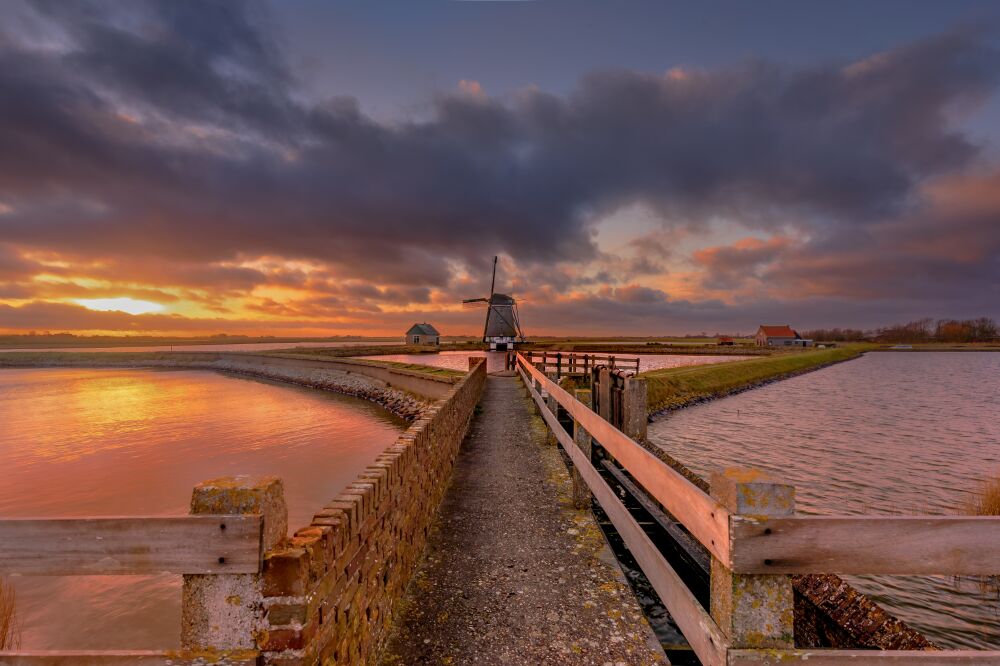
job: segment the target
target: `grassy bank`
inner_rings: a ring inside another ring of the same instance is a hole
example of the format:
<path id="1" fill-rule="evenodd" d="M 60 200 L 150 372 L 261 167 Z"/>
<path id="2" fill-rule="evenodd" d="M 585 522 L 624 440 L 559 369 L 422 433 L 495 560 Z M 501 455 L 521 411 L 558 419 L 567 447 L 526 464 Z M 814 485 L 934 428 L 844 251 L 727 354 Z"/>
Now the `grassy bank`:
<path id="1" fill-rule="evenodd" d="M 141 367 L 145 365 L 161 366 L 173 364 L 183 368 L 185 363 L 194 360 L 202 362 L 206 359 L 184 352 L 55 352 L 41 351 L 19 352 L 0 352 L 0 368 L 61 367 L 81 367 L 92 368 L 115 367 Z M 456 378 L 465 375 L 460 371 L 415 364 L 357 359 L 357 363 L 367 365 L 389 367 L 436 377 Z M 330 354 L 277 352 L 265 354 L 258 353 L 253 356 L 267 355 L 281 357 L 301 358 L 307 360 L 342 360 L 352 354 Z M 239 354 L 239 352 L 214 352 L 228 355 Z M 395 353 L 410 353 L 399 347 Z"/>
<path id="2" fill-rule="evenodd" d="M 518 346 L 518 351 L 555 351 L 581 353 L 616 354 L 626 355 L 645 354 L 706 355 L 768 355 L 774 353 L 772 349 L 743 344 L 730 346 L 720 346 L 714 341 L 708 343 L 700 342 L 691 343 L 655 342 L 602 342 L 598 343 L 574 341 L 562 342 L 543 342 L 539 341 Z"/>
<path id="3" fill-rule="evenodd" d="M 650 413 L 679 408 L 694 403 L 751 388 L 760 384 L 809 371 L 857 357 L 864 352 L 873 349 L 872 345 L 854 344 L 831 349 L 783 352 L 769 356 L 740 361 L 689 367 L 671 368 L 652 371 L 642 374 L 648 381 L 648 408 Z"/>
<path id="4" fill-rule="evenodd" d="M 294 348 L 279 350 L 269 350 L 255 353 L 286 356 L 293 355 L 320 358 L 339 358 L 361 356 L 392 355 L 405 354 L 433 354 L 445 351 L 482 351 L 485 347 L 480 341 L 443 343 L 438 347 L 423 345 L 385 345 L 320 348 L 316 347 L 306 348 Z"/>

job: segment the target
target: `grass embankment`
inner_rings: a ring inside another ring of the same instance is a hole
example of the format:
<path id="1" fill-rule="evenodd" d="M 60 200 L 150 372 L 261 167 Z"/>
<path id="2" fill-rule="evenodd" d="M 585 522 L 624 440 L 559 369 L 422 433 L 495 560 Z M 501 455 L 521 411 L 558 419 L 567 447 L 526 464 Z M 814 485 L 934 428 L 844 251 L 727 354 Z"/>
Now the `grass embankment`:
<path id="1" fill-rule="evenodd" d="M 55 334 L 57 335 L 0 335 L 0 347 L 5 348 L 77 348 L 107 347 L 160 346 L 168 345 L 181 346 L 254 344 L 263 343 L 271 344 L 276 343 L 327 342 L 332 343 L 390 341 L 398 338 L 349 336 L 335 337 L 288 337 L 225 335 L 207 336 L 81 336 Z"/>
<path id="2" fill-rule="evenodd" d="M 196 357 L 184 352 L 52 352 L 42 351 L 20 352 L 0 352 L 0 368 L 51 367 L 92 367 L 96 368 L 133 365 L 138 366 L 152 362 L 165 363 L 175 363 L 179 366 L 183 366 L 185 361 Z M 457 378 L 466 374 L 460 371 L 417 364 L 365 359 L 350 359 L 360 364 L 395 368 L 437 377 Z M 265 354 L 259 352 L 254 355 L 263 355 L 310 360 L 343 360 L 352 354 L 319 354 L 280 352 L 269 352 Z M 235 354 L 241 352 L 218 352 L 229 354 Z M 401 351 L 394 353 L 411 353 Z"/>
<path id="3" fill-rule="evenodd" d="M 304 349 L 302 353 L 282 352 L 270 352 L 265 355 L 281 358 L 289 358 L 306 360 L 329 361 L 349 361 L 356 364 L 402 370 L 433 376 L 455 378 L 465 376 L 465 372 L 458 370 L 421 364 L 383 360 L 352 358 L 348 355 L 322 354 L 307 353 Z M 393 352 L 397 353 L 412 353 L 410 352 Z"/>
<path id="4" fill-rule="evenodd" d="M 551 351 L 605 354 L 652 354 L 699 355 L 767 355 L 773 353 L 772 349 L 743 344 L 730 346 L 726 345 L 721 346 L 714 342 L 686 342 L 682 343 L 666 342 L 604 342 L 600 343 L 575 341 L 563 342 L 544 342 L 540 341 L 517 346 L 520 352 L 535 351 Z"/>
<path id="5" fill-rule="evenodd" d="M 781 352 L 770 356 L 740 361 L 656 370 L 641 374 L 648 381 L 648 412 L 653 413 L 669 409 L 675 409 L 698 402 L 726 395 L 757 386 L 761 384 L 855 358 L 864 352 L 873 349 L 872 345 L 856 344 L 836 348 Z"/>
<path id="6" fill-rule="evenodd" d="M 403 344 L 395 345 L 354 346 L 326 348 L 314 347 L 291 348 L 282 350 L 269 350 L 257 353 L 276 355 L 274 354 L 318 357 L 339 358 L 361 356 L 390 355 L 434 354 L 446 351 L 483 351 L 484 347 L 483 343 L 475 341 L 468 342 L 444 343 L 438 347 L 425 345 L 407 345 Z"/>
<path id="7" fill-rule="evenodd" d="M 118 365 L 132 363 L 139 364 L 150 361 L 162 361 L 175 359 L 179 353 L 155 352 L 51 352 L 47 351 L 9 352 L 0 350 L 0 368 L 9 367 L 85 366 L 99 367 L 109 365 Z"/>

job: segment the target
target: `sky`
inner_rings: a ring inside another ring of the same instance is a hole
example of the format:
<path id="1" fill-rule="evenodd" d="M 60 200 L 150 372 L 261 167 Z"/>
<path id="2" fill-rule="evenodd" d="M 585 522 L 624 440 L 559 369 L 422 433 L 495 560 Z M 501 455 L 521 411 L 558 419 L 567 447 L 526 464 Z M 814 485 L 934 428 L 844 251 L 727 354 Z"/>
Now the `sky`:
<path id="1" fill-rule="evenodd" d="M 871 328 L 914 318 L 1000 317 L 1000 5 L 995 2 L 796 2 L 321 1 L 0 1 L 0 332 L 398 336 L 414 321 L 433 322 L 445 335 L 478 334 L 484 315 L 459 301 L 488 295 L 493 255 L 500 255 L 497 290 L 517 297 L 526 335 L 658 335 L 754 331 L 759 323 Z"/>

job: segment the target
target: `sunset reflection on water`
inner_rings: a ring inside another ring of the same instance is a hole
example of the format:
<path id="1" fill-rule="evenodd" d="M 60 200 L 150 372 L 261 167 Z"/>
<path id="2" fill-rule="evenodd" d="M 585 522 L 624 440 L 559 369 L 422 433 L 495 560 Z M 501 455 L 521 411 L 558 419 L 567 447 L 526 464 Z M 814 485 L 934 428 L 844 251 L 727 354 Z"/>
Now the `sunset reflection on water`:
<path id="1" fill-rule="evenodd" d="M 0 516 L 7 518 L 100 515 L 165 515 L 186 513 L 193 485 L 213 477 L 238 474 L 274 475 L 284 479 L 291 528 L 302 525 L 399 435 L 406 424 L 374 404 L 334 393 L 199 371 L 60 369 L 0 370 Z M 86 577 L 15 577 L 23 649 L 171 648 L 179 645 L 180 576 Z"/>

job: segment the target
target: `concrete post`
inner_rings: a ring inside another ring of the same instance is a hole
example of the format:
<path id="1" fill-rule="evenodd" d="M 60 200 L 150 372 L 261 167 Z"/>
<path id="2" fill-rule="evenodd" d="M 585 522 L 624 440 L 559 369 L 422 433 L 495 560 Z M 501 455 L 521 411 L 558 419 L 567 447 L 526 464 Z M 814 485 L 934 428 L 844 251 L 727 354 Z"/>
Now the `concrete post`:
<path id="1" fill-rule="evenodd" d="M 793 591 L 791 577 L 787 575 L 757 575 L 735 574 L 713 557 L 711 564 L 711 615 L 728 637 L 734 649 L 774 648 L 789 649 L 794 647 L 793 608 Z M 773 517 L 792 516 L 795 510 L 794 486 L 781 483 L 764 473 L 753 469 L 728 468 L 711 474 L 711 495 L 732 513 Z"/>
<path id="2" fill-rule="evenodd" d="M 599 405 L 599 416 L 606 421 L 610 418 L 610 370 L 605 366 L 600 369 L 598 378 L 599 386 L 592 388 L 598 391 Z"/>
<path id="3" fill-rule="evenodd" d="M 225 649 L 256 649 L 256 635 L 263 626 L 264 618 L 262 579 L 259 574 L 183 575 L 181 647 L 188 650 Z M 286 538 L 288 519 L 282 481 L 275 477 L 235 476 L 206 481 L 193 488 L 190 514 L 261 514 L 263 518 L 263 548 L 265 552 L 273 548 Z"/>
<path id="4" fill-rule="evenodd" d="M 635 440 L 644 440 L 647 435 L 647 383 L 644 378 L 626 377 L 623 398 L 623 431 L 626 435 Z"/>
<path id="5" fill-rule="evenodd" d="M 559 404 L 555 397 L 551 392 L 547 392 L 545 403 L 549 412 L 558 419 L 559 411 Z M 549 445 L 556 446 L 558 445 L 558 440 L 555 435 L 551 430 L 547 430 L 547 442 Z M 547 373 L 548 379 L 554 383 L 558 384 L 558 380 L 556 376 L 557 372 L 553 371 Z"/>
<path id="6" fill-rule="evenodd" d="M 558 410 L 559 404 L 555 397 L 551 392 L 547 392 L 546 404 L 552 414 L 558 417 Z M 558 384 L 557 372 L 549 372 L 547 375 L 549 380 L 554 383 Z"/>
<path id="7" fill-rule="evenodd" d="M 572 481 L 574 506 L 579 509 L 588 509 L 591 505 L 591 494 L 574 463 L 571 477 Z M 592 447 L 591 436 L 575 418 L 573 424 L 573 436 L 575 444 L 581 449 L 587 460 L 591 460 Z M 590 405 L 591 397 L 591 390 L 577 389 L 574 393 L 574 397 L 585 405 Z"/>

